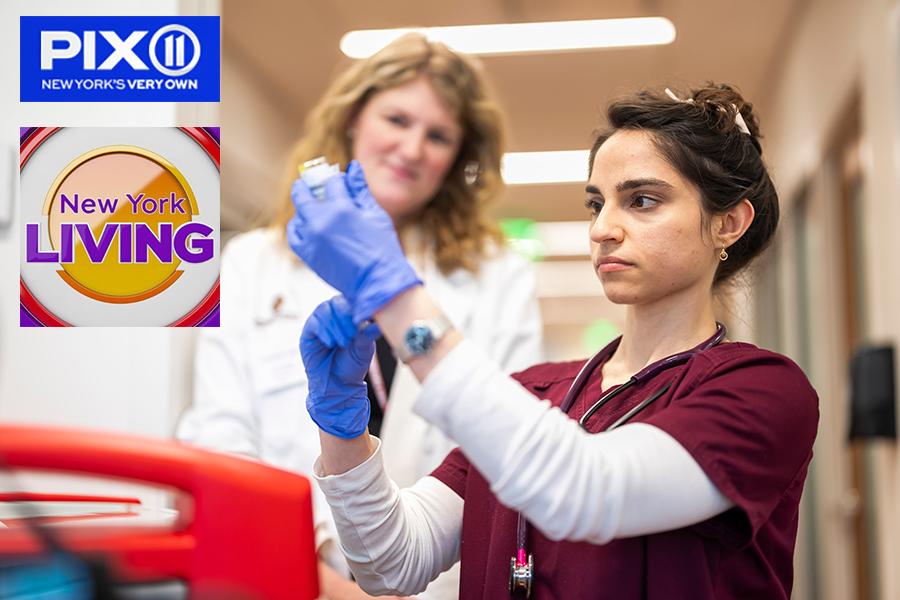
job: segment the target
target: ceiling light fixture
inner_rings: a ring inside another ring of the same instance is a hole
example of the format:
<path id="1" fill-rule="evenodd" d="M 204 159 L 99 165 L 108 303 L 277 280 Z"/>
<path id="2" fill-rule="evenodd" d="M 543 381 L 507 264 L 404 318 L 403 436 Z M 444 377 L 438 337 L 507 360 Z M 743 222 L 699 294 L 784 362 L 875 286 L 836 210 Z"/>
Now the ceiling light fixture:
<path id="1" fill-rule="evenodd" d="M 663 17 L 610 19 L 527 23 L 440 27 L 367 30 L 350 31 L 341 38 L 340 51 L 352 58 L 367 58 L 404 33 L 417 31 L 434 41 L 439 41 L 458 51 L 471 54 L 502 54 L 522 52 L 554 52 L 572 50 L 669 44 L 676 39 L 676 31 L 672 21 Z"/>
<path id="2" fill-rule="evenodd" d="M 504 182 L 509 185 L 559 183 L 578 182 L 583 183 L 587 181 L 589 150 L 574 150 L 572 151 L 521 152 L 511 152 L 504 155 L 501 169 Z"/>

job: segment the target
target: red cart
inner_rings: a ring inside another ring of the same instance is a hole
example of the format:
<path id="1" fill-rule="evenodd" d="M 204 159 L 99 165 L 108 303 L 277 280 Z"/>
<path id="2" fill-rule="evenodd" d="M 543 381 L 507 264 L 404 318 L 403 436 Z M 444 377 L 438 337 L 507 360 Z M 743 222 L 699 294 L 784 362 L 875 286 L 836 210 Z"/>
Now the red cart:
<path id="1" fill-rule="evenodd" d="M 0 425 L 0 469 L 38 469 L 126 479 L 142 483 L 169 487 L 176 490 L 177 519 L 165 526 L 109 526 L 99 517 L 96 524 L 69 516 L 47 525 L 63 548 L 80 556 L 102 559 L 114 581 L 131 585 L 159 586 L 177 582 L 190 598 L 314 599 L 318 597 L 317 567 L 309 480 L 301 476 L 240 457 L 211 452 L 169 441 L 127 435 L 48 427 Z M 46 551 L 26 521 L 6 522 L 7 529 L 0 529 L 0 560 Z M 45 500 L 50 496 L 7 494 L 0 501 Z M 136 501 L 130 498 L 106 499 L 125 505 Z M 104 501 L 86 495 L 81 501 Z"/>

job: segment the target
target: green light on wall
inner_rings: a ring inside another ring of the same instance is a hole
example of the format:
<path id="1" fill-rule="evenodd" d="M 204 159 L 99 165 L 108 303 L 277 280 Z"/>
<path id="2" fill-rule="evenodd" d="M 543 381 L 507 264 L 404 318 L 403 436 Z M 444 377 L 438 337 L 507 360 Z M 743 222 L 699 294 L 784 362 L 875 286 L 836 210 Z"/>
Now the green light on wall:
<path id="1" fill-rule="evenodd" d="M 594 354 L 608 344 L 621 333 L 615 324 L 606 319 L 597 319 L 589 324 L 585 329 L 582 336 L 582 342 L 587 354 Z"/>
<path id="2" fill-rule="evenodd" d="M 525 218 L 510 218 L 500 220 L 500 227 L 506 237 L 511 248 L 532 261 L 539 261 L 543 259 L 544 253 L 543 245 L 539 238 L 538 228 L 534 220 Z"/>

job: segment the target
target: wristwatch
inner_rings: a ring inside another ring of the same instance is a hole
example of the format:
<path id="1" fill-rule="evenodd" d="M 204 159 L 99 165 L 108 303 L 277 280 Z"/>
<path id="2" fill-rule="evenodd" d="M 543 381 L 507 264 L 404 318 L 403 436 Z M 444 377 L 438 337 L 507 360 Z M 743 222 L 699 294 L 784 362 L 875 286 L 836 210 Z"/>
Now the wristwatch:
<path id="1" fill-rule="evenodd" d="M 394 350 L 398 359 L 405 362 L 417 357 L 429 354 L 440 340 L 453 326 L 447 317 L 442 314 L 433 318 L 413 321 L 404 335 L 402 344 Z"/>

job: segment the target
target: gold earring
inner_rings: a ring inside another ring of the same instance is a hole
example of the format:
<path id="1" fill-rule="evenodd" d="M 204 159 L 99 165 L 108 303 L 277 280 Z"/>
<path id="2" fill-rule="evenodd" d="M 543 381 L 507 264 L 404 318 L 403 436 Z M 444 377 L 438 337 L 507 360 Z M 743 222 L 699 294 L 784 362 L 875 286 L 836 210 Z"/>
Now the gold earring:
<path id="1" fill-rule="evenodd" d="M 727 260 L 729 256 L 724 246 L 719 254 L 719 260 L 723 262 Z"/>

